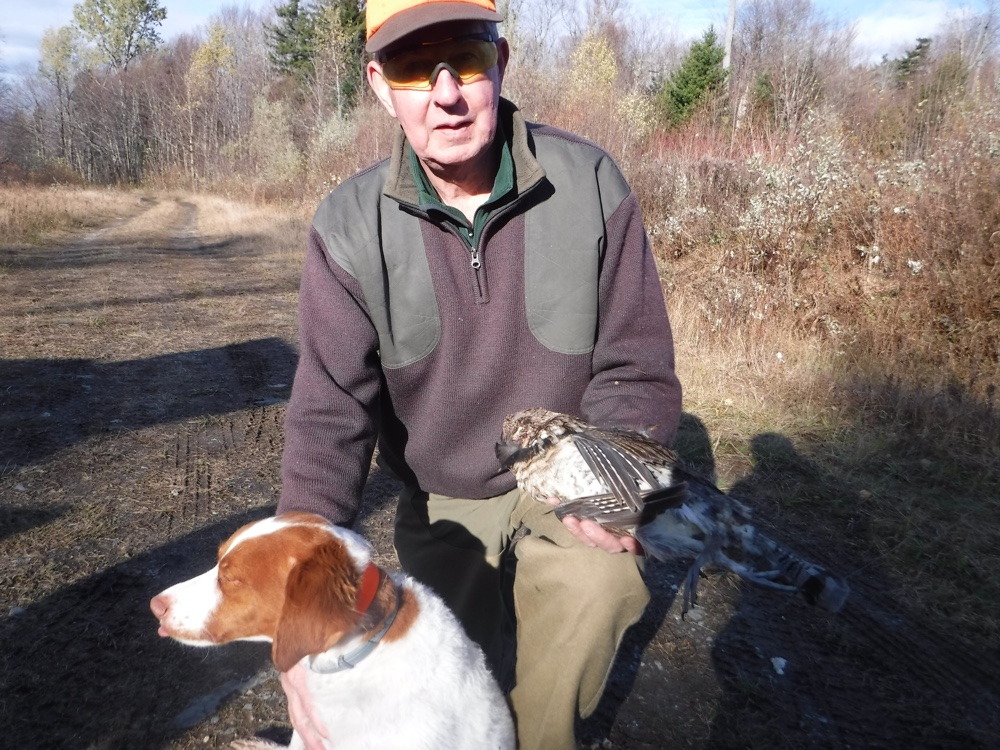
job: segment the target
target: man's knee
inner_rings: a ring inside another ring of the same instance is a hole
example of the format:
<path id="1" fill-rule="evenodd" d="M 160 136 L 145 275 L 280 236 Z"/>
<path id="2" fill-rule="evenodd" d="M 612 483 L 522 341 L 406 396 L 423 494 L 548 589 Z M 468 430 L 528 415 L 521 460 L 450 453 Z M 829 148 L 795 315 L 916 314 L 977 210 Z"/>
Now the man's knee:
<path id="1" fill-rule="evenodd" d="M 579 602 L 580 606 L 593 610 L 595 602 L 600 602 L 602 607 L 612 612 L 622 609 L 641 612 L 649 601 L 649 593 L 642 579 L 639 559 L 626 553 L 612 554 L 579 545 L 562 547 L 543 538 L 528 536 L 517 543 L 518 575 L 524 577 L 526 585 L 549 596 L 565 595 L 565 600 Z"/>

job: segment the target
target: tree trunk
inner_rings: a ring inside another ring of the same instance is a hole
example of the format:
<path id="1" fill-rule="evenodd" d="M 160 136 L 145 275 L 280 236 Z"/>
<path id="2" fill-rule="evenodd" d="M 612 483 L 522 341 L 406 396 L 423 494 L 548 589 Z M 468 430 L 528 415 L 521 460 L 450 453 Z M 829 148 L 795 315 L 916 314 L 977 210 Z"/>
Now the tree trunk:
<path id="1" fill-rule="evenodd" d="M 735 20 L 737 4 L 737 0 L 730 0 L 730 4 L 725 35 L 724 46 L 724 50 L 723 69 L 728 71 L 731 64 L 731 57 L 735 25 Z M 727 86 L 729 78 L 727 75 Z"/>

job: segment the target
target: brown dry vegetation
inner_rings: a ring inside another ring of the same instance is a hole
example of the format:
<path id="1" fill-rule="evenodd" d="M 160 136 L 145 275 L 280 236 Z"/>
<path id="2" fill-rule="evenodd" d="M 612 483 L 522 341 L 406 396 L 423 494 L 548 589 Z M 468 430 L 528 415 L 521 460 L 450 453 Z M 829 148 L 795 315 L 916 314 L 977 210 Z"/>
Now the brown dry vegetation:
<path id="1" fill-rule="evenodd" d="M 43 237 L 58 231 L 100 226 L 109 220 L 123 215 L 133 208 L 137 199 L 133 191 L 117 191 L 105 189 L 73 189 L 56 186 L 44 187 L 29 185 L 0 185 L 0 243 L 7 244 L 39 241 Z"/>

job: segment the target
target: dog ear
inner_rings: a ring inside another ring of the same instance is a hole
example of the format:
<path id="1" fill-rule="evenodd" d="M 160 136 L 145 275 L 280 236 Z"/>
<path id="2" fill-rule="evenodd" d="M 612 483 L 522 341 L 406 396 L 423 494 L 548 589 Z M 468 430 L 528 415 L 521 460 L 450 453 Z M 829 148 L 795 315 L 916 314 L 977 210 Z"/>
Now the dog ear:
<path id="1" fill-rule="evenodd" d="M 324 652 L 356 625 L 359 616 L 353 611 L 359 586 L 355 564 L 341 543 L 332 539 L 316 547 L 309 555 L 294 565 L 287 579 L 285 597 L 272 645 L 272 658 L 278 670 L 285 672 L 306 656 Z"/>

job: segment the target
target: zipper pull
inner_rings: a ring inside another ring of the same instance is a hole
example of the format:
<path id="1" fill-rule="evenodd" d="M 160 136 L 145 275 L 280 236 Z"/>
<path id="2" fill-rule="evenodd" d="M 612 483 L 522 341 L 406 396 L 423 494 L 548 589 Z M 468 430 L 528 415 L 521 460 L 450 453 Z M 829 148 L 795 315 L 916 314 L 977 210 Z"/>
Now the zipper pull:
<path id="1" fill-rule="evenodd" d="M 470 249 L 471 255 L 471 267 L 476 270 L 481 269 L 481 262 L 479 257 L 479 253 L 477 248 L 474 247 Z"/>

